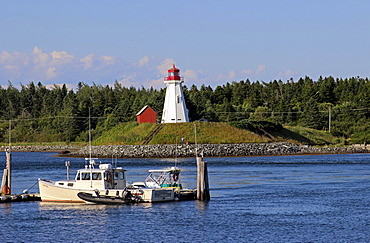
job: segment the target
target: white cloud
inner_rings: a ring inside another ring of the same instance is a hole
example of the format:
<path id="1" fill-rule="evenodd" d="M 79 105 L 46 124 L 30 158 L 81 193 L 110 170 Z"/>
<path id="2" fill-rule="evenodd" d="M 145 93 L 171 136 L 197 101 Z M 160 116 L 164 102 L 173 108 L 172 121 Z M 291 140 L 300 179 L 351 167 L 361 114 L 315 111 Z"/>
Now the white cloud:
<path id="1" fill-rule="evenodd" d="M 236 72 L 233 70 L 231 70 L 228 75 L 228 79 L 234 79 L 236 75 Z"/>
<path id="2" fill-rule="evenodd" d="M 175 62 L 174 59 L 170 58 L 166 58 L 166 59 L 162 61 L 160 65 L 157 66 L 157 70 L 159 71 L 162 76 L 167 76 L 168 74 L 168 69 L 170 69 Z"/>
<path id="3" fill-rule="evenodd" d="M 265 73 L 266 65 L 262 64 L 256 67 L 256 69 L 249 69 L 251 68 L 243 70 L 241 72 L 242 75 L 246 75 L 254 77 L 258 77 L 258 75 L 261 75 Z"/>
<path id="4" fill-rule="evenodd" d="M 3 51 L 0 56 L 0 64 L 4 64 L 12 62 L 12 58 L 13 60 L 12 56 L 9 52 L 5 51 Z"/>
<path id="5" fill-rule="evenodd" d="M 54 59 L 72 59 L 76 58 L 72 55 L 67 53 L 68 52 L 63 51 L 57 52 L 59 51 L 54 51 L 49 55 Z"/>
<path id="6" fill-rule="evenodd" d="M 294 71 L 290 69 L 289 69 L 287 70 L 286 70 L 282 72 L 278 73 L 277 78 L 280 79 L 286 79 L 293 78 L 293 77 L 298 75 L 298 72 Z"/>
<path id="7" fill-rule="evenodd" d="M 216 78 L 208 77 L 208 80 L 214 80 L 214 83 L 218 83 L 221 85 L 227 82 L 233 81 L 237 81 L 249 78 L 256 79 L 260 79 L 265 75 L 266 65 L 262 64 L 260 65 L 259 65 L 255 68 L 249 68 L 242 70 L 231 70 L 226 74 L 220 74 L 216 76 L 214 77 Z"/>
<path id="8" fill-rule="evenodd" d="M 198 77 L 201 72 L 199 71 L 189 69 L 185 69 L 187 70 L 184 70 L 184 72 L 182 72 L 185 79 L 186 80 L 194 80 L 198 79 Z"/>
<path id="9" fill-rule="evenodd" d="M 92 53 L 81 57 L 62 50 L 54 50 L 50 52 L 44 52 L 40 47 L 34 47 L 30 53 L 15 52 L 11 53 L 6 51 L 0 52 L 0 85 L 7 85 L 8 80 L 15 84 L 21 83 L 40 82 L 44 85 L 52 87 L 54 83 L 77 83 L 81 81 L 88 84 L 94 83 L 99 84 L 108 84 L 113 85 L 116 80 L 125 86 L 145 87 L 164 88 L 165 86 L 163 78 L 167 76 L 167 72 L 176 61 L 172 58 L 161 58 L 144 56 L 135 63 L 128 63 L 121 58 L 107 55 L 99 56 Z M 202 71 L 198 70 L 186 69 L 181 67 L 180 75 L 184 77 L 187 85 L 202 82 Z"/>
<path id="10" fill-rule="evenodd" d="M 247 75 L 252 75 L 253 74 L 253 70 L 251 69 L 245 69 L 247 70 L 243 70 L 242 73 L 242 74 Z"/>
<path id="11" fill-rule="evenodd" d="M 55 72 L 56 68 L 54 67 L 49 67 L 47 70 L 46 75 L 47 79 L 51 79 L 55 78 L 57 74 Z"/>
<path id="12" fill-rule="evenodd" d="M 33 63 L 40 67 L 44 66 L 48 63 L 49 59 L 49 55 L 45 53 L 40 49 L 38 47 L 34 47 L 33 54 Z"/>
<path id="13" fill-rule="evenodd" d="M 113 65 L 115 62 L 115 57 L 111 56 L 102 56 L 102 58 L 104 65 Z"/>
<path id="14" fill-rule="evenodd" d="M 92 54 L 90 54 L 78 60 L 83 64 L 84 69 L 88 69 L 92 68 L 94 59 L 94 55 Z"/>
<path id="15" fill-rule="evenodd" d="M 258 65 L 255 73 L 258 74 L 263 74 L 266 67 L 266 65 Z"/>
<path id="16" fill-rule="evenodd" d="M 164 83 L 164 78 L 160 78 L 155 80 L 151 80 L 148 82 L 148 86 L 150 87 L 159 88 L 164 88 L 167 86 Z"/>
<path id="17" fill-rule="evenodd" d="M 141 59 L 140 59 L 137 65 L 140 67 L 141 67 L 148 63 L 150 59 L 149 58 L 148 56 L 145 56 Z"/>
<path id="18" fill-rule="evenodd" d="M 116 80 L 123 86 L 128 87 L 135 86 L 136 74 L 132 74 L 128 75 L 124 75 L 120 80 Z"/>

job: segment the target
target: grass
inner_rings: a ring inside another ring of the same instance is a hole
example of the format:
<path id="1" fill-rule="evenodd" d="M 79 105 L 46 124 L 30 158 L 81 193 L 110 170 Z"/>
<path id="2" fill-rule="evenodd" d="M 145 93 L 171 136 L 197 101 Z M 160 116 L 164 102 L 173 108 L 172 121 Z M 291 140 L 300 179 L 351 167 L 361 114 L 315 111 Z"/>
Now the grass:
<path id="1" fill-rule="evenodd" d="M 195 125 L 196 127 L 196 135 L 197 143 L 204 144 L 210 143 L 211 144 L 241 143 L 249 142 L 254 143 L 269 142 L 269 139 L 246 130 L 242 130 L 231 126 L 226 123 L 197 122 L 195 123 L 163 124 L 163 128 L 152 139 L 149 144 L 177 144 L 181 143 L 181 138 L 184 137 L 186 142 L 195 143 Z"/>
<path id="2" fill-rule="evenodd" d="M 298 141 L 302 143 L 309 144 L 323 145 L 330 144 L 337 144 L 342 141 L 338 138 L 332 135 L 326 131 L 317 130 L 309 128 L 297 126 L 286 126 L 286 129 L 290 131 L 292 135 L 289 135 L 293 138 Z M 304 138 L 304 140 L 301 139 Z"/>
<path id="3" fill-rule="evenodd" d="M 39 145 L 44 146 L 42 145 L 49 146 L 53 146 L 66 145 L 81 146 L 85 146 L 89 143 L 77 142 L 15 142 L 13 143 L 12 141 L 11 146 L 37 146 Z M 0 146 L 7 146 L 10 144 L 6 143 L 0 143 Z"/>
<path id="4" fill-rule="evenodd" d="M 301 127 L 281 127 L 278 129 L 274 128 L 270 130 L 265 126 L 266 134 L 258 134 L 246 129 L 237 128 L 226 123 L 201 122 L 189 123 L 165 124 L 138 124 L 134 121 L 120 124 L 108 131 L 103 133 L 103 135 L 93 141 L 92 145 L 140 145 L 145 143 L 146 139 L 151 138 L 148 144 L 180 144 L 183 136 L 186 142 L 191 143 L 195 143 L 195 126 L 197 143 L 202 144 L 255 143 L 277 142 L 284 141 L 300 144 L 325 145 L 338 143 L 340 140 L 327 132 Z M 162 127 L 154 136 L 152 133 L 157 127 Z"/>
<path id="5" fill-rule="evenodd" d="M 135 122 L 129 122 L 125 123 L 122 123 L 113 128 L 92 142 L 93 145 L 109 145 L 113 144 L 118 145 L 135 145 L 142 144 L 145 140 L 152 130 L 154 130 L 157 124 L 153 124 L 145 123 L 139 125 Z"/>

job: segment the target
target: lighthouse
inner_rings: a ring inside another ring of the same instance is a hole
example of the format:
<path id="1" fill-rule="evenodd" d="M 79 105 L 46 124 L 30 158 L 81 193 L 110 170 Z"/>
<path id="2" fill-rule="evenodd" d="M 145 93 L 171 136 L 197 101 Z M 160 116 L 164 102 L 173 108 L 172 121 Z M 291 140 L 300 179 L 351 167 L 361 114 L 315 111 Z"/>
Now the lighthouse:
<path id="1" fill-rule="evenodd" d="M 172 68 L 168 70 L 168 77 L 163 78 L 166 85 L 166 93 L 163 111 L 162 116 L 162 123 L 174 123 L 189 122 L 188 114 L 182 89 L 183 78 L 179 76 L 180 70 L 173 64 Z"/>

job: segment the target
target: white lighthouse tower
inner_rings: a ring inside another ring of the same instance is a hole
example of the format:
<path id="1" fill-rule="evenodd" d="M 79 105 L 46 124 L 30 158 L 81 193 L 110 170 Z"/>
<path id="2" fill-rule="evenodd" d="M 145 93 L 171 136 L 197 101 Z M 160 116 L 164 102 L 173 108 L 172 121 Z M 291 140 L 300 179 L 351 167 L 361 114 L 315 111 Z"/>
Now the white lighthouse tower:
<path id="1" fill-rule="evenodd" d="M 166 85 L 166 93 L 163 111 L 162 118 L 162 123 L 174 123 L 189 122 L 188 113 L 185 102 L 182 89 L 183 78 L 179 76 L 180 70 L 176 68 L 174 64 L 172 68 L 168 70 L 168 77 L 166 77 L 164 82 Z"/>

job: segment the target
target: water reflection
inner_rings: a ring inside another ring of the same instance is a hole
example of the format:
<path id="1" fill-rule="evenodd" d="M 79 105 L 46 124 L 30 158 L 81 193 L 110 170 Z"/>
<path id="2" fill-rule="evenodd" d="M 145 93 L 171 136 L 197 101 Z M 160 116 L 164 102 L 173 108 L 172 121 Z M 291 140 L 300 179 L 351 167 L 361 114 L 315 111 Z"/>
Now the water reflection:
<path id="1" fill-rule="evenodd" d="M 7 214 L 11 213 L 12 209 L 12 203 L 1 203 L 0 206 L 1 207 L 1 211 L 4 215 Z"/>
<path id="2" fill-rule="evenodd" d="M 197 210 L 201 212 L 203 212 L 207 210 L 208 209 L 209 201 L 204 201 L 196 200 L 195 202 Z"/>

